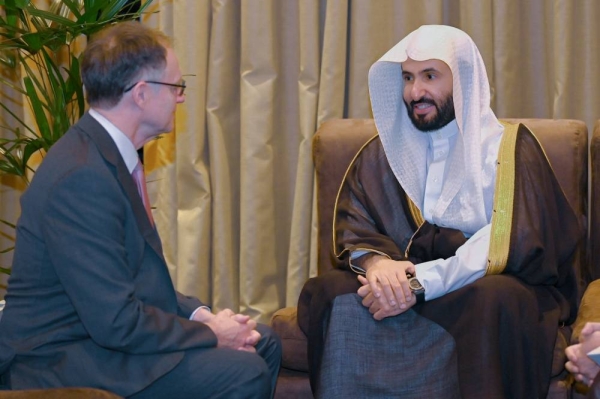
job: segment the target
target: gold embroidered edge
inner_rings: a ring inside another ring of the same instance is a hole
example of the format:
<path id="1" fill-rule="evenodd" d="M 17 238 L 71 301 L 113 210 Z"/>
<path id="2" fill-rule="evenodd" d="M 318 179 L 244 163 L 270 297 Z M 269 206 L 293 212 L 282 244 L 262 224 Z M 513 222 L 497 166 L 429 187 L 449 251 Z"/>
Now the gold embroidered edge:
<path id="1" fill-rule="evenodd" d="M 491 227 L 490 247 L 486 275 L 503 273 L 507 263 L 510 245 L 510 238 L 512 227 L 514 204 L 515 175 L 516 171 L 515 156 L 517 133 L 519 125 L 500 122 L 504 125 L 505 129 L 501 142 L 498 157 L 492 220 Z"/>
<path id="2" fill-rule="evenodd" d="M 375 135 L 366 141 L 357 152 L 348 166 L 345 172 L 342 180 L 338 189 L 338 192 L 336 196 L 333 212 L 332 238 L 333 248 L 333 252 L 337 258 L 341 257 L 347 250 L 346 248 L 339 253 L 336 252 L 336 219 L 338 203 L 342 188 L 346 181 L 349 172 L 354 163 L 365 147 L 379 136 L 379 134 L 375 134 Z"/>
<path id="3" fill-rule="evenodd" d="M 337 208 L 342 188 L 347 178 L 348 173 L 358 157 L 366 146 L 378 137 L 380 135 L 377 134 L 366 141 L 356 153 L 345 172 L 337 193 L 334 208 L 332 234 L 333 252 L 338 259 L 349 249 L 345 249 L 338 253 L 336 251 L 337 246 L 336 241 L 336 222 Z M 407 202 L 409 207 L 410 215 L 413 219 L 416 225 L 419 226 L 413 235 L 417 233 L 420 227 L 424 224 L 425 220 L 420 210 L 408 195 L 406 195 Z M 386 257 L 391 258 L 388 254 L 370 249 L 364 248 L 363 250 L 376 253 Z M 406 249 L 405 254 L 407 254 L 412 242 L 412 237 Z M 353 266 L 350 261 L 350 267 L 354 270 Z"/>
<path id="4" fill-rule="evenodd" d="M 420 227 L 424 224 L 425 220 L 420 210 L 408 195 L 405 196 L 407 200 L 410 213 L 416 225 Z"/>

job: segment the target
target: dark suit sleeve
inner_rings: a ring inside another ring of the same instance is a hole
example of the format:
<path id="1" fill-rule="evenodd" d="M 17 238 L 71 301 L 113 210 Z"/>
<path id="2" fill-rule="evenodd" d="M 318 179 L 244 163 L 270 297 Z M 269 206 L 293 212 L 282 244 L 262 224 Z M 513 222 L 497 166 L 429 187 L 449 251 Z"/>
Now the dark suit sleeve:
<path id="1" fill-rule="evenodd" d="M 131 206 L 118 182 L 108 170 L 82 166 L 66 174 L 50 189 L 43 214 L 43 232 L 51 261 L 65 291 L 71 301 L 87 332 L 98 345 L 127 353 L 144 354 L 178 351 L 191 348 L 216 346 L 218 340 L 208 326 L 187 319 L 163 310 L 158 306 L 149 306 L 147 298 L 138 298 L 140 280 L 136 278 L 141 265 L 133 265 L 130 256 L 132 246 L 144 247 L 143 241 L 129 232 L 136 227 L 131 211 Z M 144 282 L 153 286 L 164 287 L 160 281 L 153 281 L 150 274 Z M 188 312 L 191 300 L 187 299 L 182 302 Z"/>
<path id="2" fill-rule="evenodd" d="M 201 306 L 208 306 L 195 297 L 187 296 L 183 294 L 178 291 L 176 291 L 178 306 L 178 314 L 182 317 L 188 318 L 189 319 L 191 315 L 195 310 Z"/>

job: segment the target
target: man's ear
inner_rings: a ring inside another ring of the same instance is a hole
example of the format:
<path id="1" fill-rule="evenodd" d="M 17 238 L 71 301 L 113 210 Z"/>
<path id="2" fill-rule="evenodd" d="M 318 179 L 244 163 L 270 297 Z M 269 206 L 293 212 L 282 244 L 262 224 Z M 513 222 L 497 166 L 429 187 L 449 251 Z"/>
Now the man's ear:
<path id="1" fill-rule="evenodd" d="M 149 85 L 145 82 L 141 80 L 131 91 L 131 97 L 134 102 L 138 107 L 143 108 L 148 99 L 148 90 L 150 90 Z"/>

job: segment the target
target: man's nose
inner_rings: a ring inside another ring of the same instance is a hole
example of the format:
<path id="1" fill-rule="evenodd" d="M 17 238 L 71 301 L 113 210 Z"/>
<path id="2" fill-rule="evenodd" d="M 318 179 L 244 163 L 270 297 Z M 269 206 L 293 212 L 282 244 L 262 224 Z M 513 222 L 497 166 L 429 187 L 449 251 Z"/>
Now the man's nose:
<path id="1" fill-rule="evenodd" d="M 417 79 L 415 79 L 412 85 L 410 92 L 412 100 L 416 101 L 422 98 L 424 93 L 424 88 L 421 82 Z"/>

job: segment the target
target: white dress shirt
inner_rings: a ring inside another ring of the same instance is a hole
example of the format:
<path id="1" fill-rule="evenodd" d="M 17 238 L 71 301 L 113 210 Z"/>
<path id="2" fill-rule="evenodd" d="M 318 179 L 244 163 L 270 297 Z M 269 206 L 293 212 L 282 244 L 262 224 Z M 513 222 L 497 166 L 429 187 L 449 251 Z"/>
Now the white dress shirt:
<path id="1" fill-rule="evenodd" d="M 439 259 L 421 263 L 415 266 L 416 276 L 425 289 L 425 300 L 431 300 L 444 295 L 476 280 L 485 275 L 489 250 L 491 224 L 488 224 L 471 236 L 466 243 L 457 250 L 456 255 L 446 259 Z M 432 224 L 432 213 L 441 194 L 443 183 L 446 179 L 445 170 L 447 156 L 456 142 L 458 134 L 453 131 L 443 129 L 437 133 L 429 134 L 430 142 L 428 157 L 428 165 L 423 210 L 423 217 Z"/>

